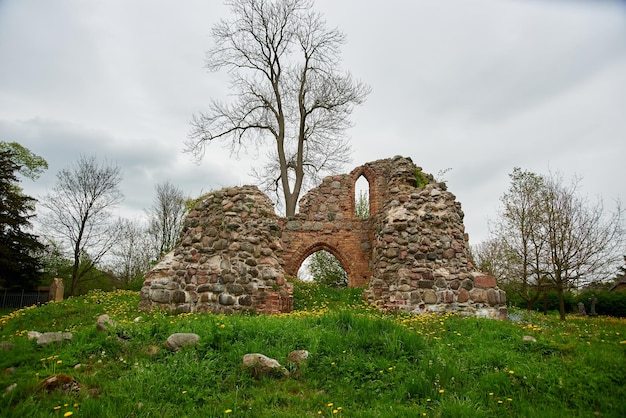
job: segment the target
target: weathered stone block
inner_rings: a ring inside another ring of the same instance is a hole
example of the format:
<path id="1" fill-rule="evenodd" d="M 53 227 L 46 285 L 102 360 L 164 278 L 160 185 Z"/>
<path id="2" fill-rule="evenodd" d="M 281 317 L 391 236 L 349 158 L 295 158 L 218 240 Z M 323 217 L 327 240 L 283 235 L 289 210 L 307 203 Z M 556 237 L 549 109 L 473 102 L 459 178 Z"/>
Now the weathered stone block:
<path id="1" fill-rule="evenodd" d="M 430 289 L 428 289 L 423 292 L 422 298 L 425 303 L 429 304 L 433 304 L 437 302 L 437 297 L 436 292 Z"/>
<path id="2" fill-rule="evenodd" d="M 454 293 L 450 290 L 443 290 L 445 291 L 441 291 L 437 292 L 437 298 L 439 303 L 453 303 L 454 301 Z"/>
<path id="3" fill-rule="evenodd" d="M 500 304 L 499 297 L 499 292 L 496 290 L 492 288 L 488 289 L 487 290 L 487 303 L 493 306 L 495 306 Z"/>
<path id="4" fill-rule="evenodd" d="M 481 275 L 483 276 L 479 276 L 475 277 L 474 281 L 474 285 L 475 287 L 484 288 L 489 288 L 494 287 L 496 286 L 496 282 L 495 277 L 487 275 Z"/>
<path id="5" fill-rule="evenodd" d="M 181 290 L 175 290 L 171 295 L 172 299 L 170 300 L 174 303 L 184 303 L 186 300 L 186 292 Z"/>
<path id="6" fill-rule="evenodd" d="M 443 278 L 438 278 L 435 282 L 435 286 L 440 289 L 444 289 L 447 288 L 447 281 Z"/>
<path id="7" fill-rule="evenodd" d="M 226 286 L 227 291 L 231 294 L 237 296 L 243 294 L 245 290 L 243 286 L 239 284 L 230 284 Z"/>
<path id="8" fill-rule="evenodd" d="M 471 300 L 474 302 L 479 303 L 485 303 L 486 301 L 486 293 L 484 289 L 476 288 L 474 288 L 469 292 Z"/>
<path id="9" fill-rule="evenodd" d="M 170 301 L 170 293 L 168 290 L 164 289 L 154 289 L 156 290 L 151 290 L 150 295 L 151 300 L 155 302 L 162 303 L 169 303 Z"/>
<path id="10" fill-rule="evenodd" d="M 474 283 L 470 278 L 463 280 L 461 284 L 462 288 L 467 290 L 469 291 L 473 289 L 474 287 Z"/>
<path id="11" fill-rule="evenodd" d="M 234 305 L 236 300 L 235 299 L 232 295 L 224 293 L 223 293 L 221 294 L 220 294 L 218 299 L 220 304 L 229 306 L 230 305 Z"/>

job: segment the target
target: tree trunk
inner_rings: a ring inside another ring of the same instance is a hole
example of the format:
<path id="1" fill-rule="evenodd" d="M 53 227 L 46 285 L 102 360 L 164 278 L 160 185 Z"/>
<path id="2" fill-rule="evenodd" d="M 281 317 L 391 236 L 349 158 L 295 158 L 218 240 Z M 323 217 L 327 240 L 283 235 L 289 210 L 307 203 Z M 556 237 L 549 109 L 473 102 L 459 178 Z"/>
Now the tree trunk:
<path id="1" fill-rule="evenodd" d="M 565 313 L 564 300 L 562 284 L 557 285 L 557 294 L 559 305 L 559 310 L 560 320 L 565 321 Z"/>

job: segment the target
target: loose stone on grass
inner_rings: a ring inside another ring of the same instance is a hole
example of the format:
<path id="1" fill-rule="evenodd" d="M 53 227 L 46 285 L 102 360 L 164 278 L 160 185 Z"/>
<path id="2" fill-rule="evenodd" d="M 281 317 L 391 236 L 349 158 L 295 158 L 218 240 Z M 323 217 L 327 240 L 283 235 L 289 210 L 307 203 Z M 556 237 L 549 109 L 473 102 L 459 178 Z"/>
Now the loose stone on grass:
<path id="1" fill-rule="evenodd" d="M 306 350 L 296 350 L 289 353 L 288 358 L 289 361 L 298 365 L 299 365 L 305 361 L 306 361 L 310 353 Z"/>
<path id="2" fill-rule="evenodd" d="M 118 325 L 116 321 L 112 320 L 107 314 L 103 314 L 98 317 L 96 321 L 96 327 L 98 331 L 109 331 L 110 328 L 114 328 Z"/>
<path id="3" fill-rule="evenodd" d="M 48 332 L 40 333 L 36 331 L 29 331 L 27 335 L 29 340 L 37 339 L 37 344 L 41 346 L 56 342 L 58 343 L 67 340 L 72 340 L 73 334 L 69 332 Z"/>
<path id="4" fill-rule="evenodd" d="M 268 357 L 262 354 L 256 353 L 251 354 L 246 354 L 243 358 L 243 367 L 247 370 L 257 379 L 266 376 L 288 377 L 289 373 L 287 369 L 281 365 L 277 360 Z"/>
<path id="5" fill-rule="evenodd" d="M 169 336 L 166 341 L 164 346 L 170 350 L 175 352 L 185 347 L 193 347 L 199 342 L 200 336 L 196 334 L 192 333 L 176 333 Z"/>

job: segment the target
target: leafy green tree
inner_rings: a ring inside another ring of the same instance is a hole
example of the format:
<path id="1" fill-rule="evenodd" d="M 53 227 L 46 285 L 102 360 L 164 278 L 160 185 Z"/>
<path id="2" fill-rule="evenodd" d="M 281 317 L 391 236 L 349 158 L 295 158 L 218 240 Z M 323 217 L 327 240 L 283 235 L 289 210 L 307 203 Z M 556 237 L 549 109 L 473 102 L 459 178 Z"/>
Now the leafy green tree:
<path id="1" fill-rule="evenodd" d="M 16 142 L 12 142 L 8 143 L 0 140 L 0 151 L 7 151 L 11 152 L 12 158 L 18 165 L 17 171 L 24 176 L 32 180 L 36 180 L 44 171 L 48 169 L 48 165 L 45 159 L 33 153 L 28 149 Z"/>
<path id="2" fill-rule="evenodd" d="M 18 185 L 19 180 L 15 174 L 23 169 L 19 154 L 12 150 L 0 147 L 0 200 L 0 286 L 32 288 L 37 285 L 41 278 L 41 264 L 38 255 L 45 247 L 38 240 L 36 236 L 25 231 L 31 226 L 30 219 L 34 216 L 30 213 L 34 207 L 35 199 L 24 195 Z"/>
<path id="3" fill-rule="evenodd" d="M 309 270 L 312 276 L 314 282 L 325 286 L 334 287 L 347 287 L 348 281 L 346 272 L 337 258 L 330 253 L 324 250 L 320 250 L 313 254 L 310 259 Z"/>

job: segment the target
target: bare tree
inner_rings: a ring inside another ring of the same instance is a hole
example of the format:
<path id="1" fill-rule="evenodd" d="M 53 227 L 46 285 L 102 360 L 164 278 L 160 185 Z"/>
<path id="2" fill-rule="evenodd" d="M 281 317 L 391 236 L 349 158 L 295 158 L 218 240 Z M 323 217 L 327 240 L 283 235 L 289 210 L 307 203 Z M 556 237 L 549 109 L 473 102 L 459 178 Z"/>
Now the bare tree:
<path id="1" fill-rule="evenodd" d="M 563 293 L 585 282 L 608 279 L 623 255 L 624 245 L 623 211 L 618 201 L 615 212 L 606 215 L 601 199 L 593 205 L 578 195 L 578 178 L 569 185 L 565 185 L 561 176 L 553 173 L 545 176 L 515 168 L 511 176 L 511 185 L 508 192 L 502 198 L 503 207 L 491 238 L 497 246 L 489 256 L 500 258 L 495 262 L 506 282 L 526 300 L 528 309 L 548 289 L 556 290 L 559 301 L 561 319 L 565 319 Z"/>
<path id="2" fill-rule="evenodd" d="M 527 304 L 527 310 L 531 309 L 533 304 L 545 289 L 545 280 L 542 274 L 540 266 L 541 255 L 545 243 L 540 234 L 540 221 L 542 216 L 541 203 L 538 197 L 544 186 L 544 177 L 529 171 L 524 171 L 516 167 L 510 175 L 511 182 L 508 192 L 501 197 L 502 207 L 499 218 L 494 227 L 495 241 L 498 245 L 497 254 L 500 260 L 495 263 L 502 267 L 500 273 L 504 275 L 503 282 L 508 282 L 509 286 L 507 290 L 516 292 Z"/>
<path id="3" fill-rule="evenodd" d="M 489 274 L 497 278 L 500 286 L 504 285 L 508 287 L 517 280 L 511 280 L 511 268 L 514 263 L 506 260 L 511 257 L 508 255 L 504 245 L 498 237 L 493 236 L 488 239 L 478 243 L 479 244 L 472 245 L 471 250 L 472 261 L 479 271 Z"/>
<path id="4" fill-rule="evenodd" d="M 313 11 L 311 0 L 231 0 L 226 2 L 235 17 L 231 22 L 223 20 L 211 30 L 216 46 L 207 53 L 207 68 L 213 71 L 228 69 L 232 79 L 232 90 L 236 100 L 231 105 L 213 99 L 210 105 L 210 111 L 193 116 L 186 147 L 198 160 L 202 158 L 207 144 L 215 140 L 229 140 L 231 153 L 236 153 L 250 145 L 258 147 L 268 139 L 273 145 L 268 164 L 254 172 L 265 190 L 283 194 L 287 217 L 294 215 L 298 198 L 307 179 L 314 179 L 323 173 L 334 171 L 349 160 L 350 150 L 345 137 L 345 130 L 350 126 L 349 117 L 354 106 L 362 103 L 369 92 L 369 87 L 353 79 L 350 74 L 338 72 L 340 47 L 345 41 L 345 35 L 336 29 L 327 29 L 321 15 Z"/>
<path id="5" fill-rule="evenodd" d="M 564 184 L 562 175 L 551 173 L 539 197 L 542 203 L 541 228 L 546 246 L 542 262 L 544 275 L 554 284 L 558 295 L 560 316 L 563 321 L 565 317 L 563 293 L 573 287 L 579 287 L 581 283 L 608 279 L 623 255 L 624 245 L 623 211 L 618 201 L 615 211 L 607 217 L 605 213 L 602 199 L 592 204 L 577 194 L 579 182 L 576 178 L 568 185 Z"/>
<path id="6" fill-rule="evenodd" d="M 52 238 L 66 247 L 70 247 L 73 263 L 70 287 L 70 293 L 74 294 L 80 281 L 96 266 L 111 248 L 118 238 L 119 223 L 111 220 L 111 210 L 122 201 L 123 197 L 118 187 L 122 179 L 120 169 L 115 165 L 107 163 L 99 164 L 94 157 L 81 157 L 72 168 L 61 170 L 57 175 L 57 180 L 52 193 L 47 194 L 42 201 L 42 206 L 47 210 L 42 219 L 43 228 Z"/>
<path id="7" fill-rule="evenodd" d="M 121 221 L 119 238 L 111 250 L 111 254 L 113 257 L 111 268 L 118 280 L 127 285 L 133 282 L 142 281 L 145 274 L 151 267 L 151 262 L 156 258 L 156 254 L 152 249 L 150 236 L 147 227 L 140 220 L 130 220 L 126 219 Z"/>
<path id="8" fill-rule="evenodd" d="M 157 259 L 174 248 L 182 227 L 184 216 L 188 212 L 185 204 L 186 200 L 182 191 L 168 181 L 156 185 L 156 195 L 152 206 L 148 211 L 149 221 L 148 230 L 155 247 L 156 257 Z"/>

